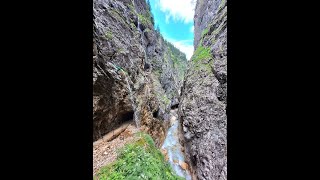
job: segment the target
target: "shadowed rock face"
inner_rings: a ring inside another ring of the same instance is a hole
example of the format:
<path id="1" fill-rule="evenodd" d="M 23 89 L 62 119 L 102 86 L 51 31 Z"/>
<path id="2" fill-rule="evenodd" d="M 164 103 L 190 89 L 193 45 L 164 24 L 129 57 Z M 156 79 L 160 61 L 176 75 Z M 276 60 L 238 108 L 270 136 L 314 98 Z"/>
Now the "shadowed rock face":
<path id="1" fill-rule="evenodd" d="M 227 130 L 226 132 L 227 120 L 226 110 L 227 104 L 227 17 L 227 0 L 197 0 L 194 19 L 195 25 L 195 38 L 194 36 L 195 51 L 191 61 L 189 62 L 182 89 L 179 107 L 179 117 L 182 123 L 182 127 L 183 131 L 186 149 L 186 153 L 194 171 L 198 179 L 222 180 L 227 178 Z"/>
<path id="2" fill-rule="evenodd" d="M 166 129 L 163 122 L 169 115 L 172 103 L 177 104 L 179 93 L 183 80 L 186 61 L 185 55 L 173 47 L 167 42 L 155 31 L 150 18 L 150 12 L 144 0 L 94 0 L 93 3 L 93 141 L 97 140 L 107 133 L 118 127 L 122 122 L 132 119 L 137 116 L 140 122 L 140 127 L 152 135 L 158 145 L 163 140 Z"/>

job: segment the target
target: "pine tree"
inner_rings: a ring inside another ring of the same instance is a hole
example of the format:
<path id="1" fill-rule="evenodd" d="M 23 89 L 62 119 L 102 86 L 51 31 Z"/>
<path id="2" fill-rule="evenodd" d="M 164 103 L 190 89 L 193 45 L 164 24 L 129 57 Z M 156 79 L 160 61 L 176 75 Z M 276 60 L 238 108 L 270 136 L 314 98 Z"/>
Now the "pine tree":
<path id="1" fill-rule="evenodd" d="M 154 25 L 154 19 L 153 15 L 151 11 L 151 7 L 150 0 L 147 0 L 147 5 L 149 10 L 151 23 Z"/>
<path id="2" fill-rule="evenodd" d="M 160 34 L 160 29 L 159 24 L 157 25 L 155 30 Z"/>
<path id="3" fill-rule="evenodd" d="M 147 4 L 150 11 L 151 13 L 151 7 L 150 2 L 151 1 L 147 0 Z"/>

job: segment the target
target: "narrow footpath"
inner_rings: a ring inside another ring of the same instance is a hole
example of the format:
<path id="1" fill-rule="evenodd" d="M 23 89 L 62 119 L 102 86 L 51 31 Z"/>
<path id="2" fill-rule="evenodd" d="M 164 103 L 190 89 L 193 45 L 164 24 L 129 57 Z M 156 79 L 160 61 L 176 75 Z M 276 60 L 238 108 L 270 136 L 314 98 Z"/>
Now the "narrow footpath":
<path id="1" fill-rule="evenodd" d="M 116 160 L 117 154 L 117 150 L 121 148 L 126 144 L 134 141 L 134 136 L 132 135 L 139 131 L 135 126 L 134 122 L 130 121 L 121 125 L 120 127 L 113 131 L 107 134 L 102 138 L 98 140 L 93 143 L 93 175 L 94 175 L 98 172 L 100 168 L 109 164 Z"/>

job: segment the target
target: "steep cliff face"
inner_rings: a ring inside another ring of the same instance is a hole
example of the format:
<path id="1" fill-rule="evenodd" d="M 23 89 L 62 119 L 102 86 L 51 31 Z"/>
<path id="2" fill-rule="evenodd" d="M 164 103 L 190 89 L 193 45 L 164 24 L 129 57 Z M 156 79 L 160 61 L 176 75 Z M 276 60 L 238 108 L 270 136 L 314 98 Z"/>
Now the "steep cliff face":
<path id="1" fill-rule="evenodd" d="M 94 141 L 100 138 L 105 134 L 113 130 L 125 121 L 132 120 L 136 120 L 137 125 L 143 130 L 152 135 L 158 146 L 163 140 L 166 129 L 166 123 L 163 123 L 169 115 L 171 106 L 177 103 L 179 95 L 179 91 L 182 83 L 186 60 L 185 55 L 173 47 L 168 42 L 164 41 L 160 34 L 154 30 L 152 16 L 149 8 L 144 0 L 94 0 L 93 19 L 93 85 L 93 139 Z"/>
<path id="2" fill-rule="evenodd" d="M 181 95 L 179 110 L 179 115 L 182 125 L 186 149 L 186 153 L 193 168 L 195 175 L 200 179 L 208 179 L 213 180 L 226 179 L 227 173 L 227 130 L 226 132 L 227 120 L 226 110 L 227 104 L 226 98 L 227 86 L 227 4 L 227 0 L 197 0 L 194 19 L 195 33 L 194 39 L 195 51 L 188 65 L 188 69 L 186 73 Z"/>

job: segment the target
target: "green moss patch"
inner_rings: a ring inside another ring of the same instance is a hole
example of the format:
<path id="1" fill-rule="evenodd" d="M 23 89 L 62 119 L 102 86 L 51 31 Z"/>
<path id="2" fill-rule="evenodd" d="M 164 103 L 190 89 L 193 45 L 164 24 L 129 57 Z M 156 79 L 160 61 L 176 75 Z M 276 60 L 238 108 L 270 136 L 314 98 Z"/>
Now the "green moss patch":
<path id="1" fill-rule="evenodd" d="M 201 37 L 205 37 L 203 36 L 206 35 L 208 33 L 209 29 L 209 27 L 205 29 L 202 31 Z"/>
<path id="2" fill-rule="evenodd" d="M 141 23 L 147 27 L 151 26 L 151 24 L 152 24 L 149 16 L 146 16 L 142 14 L 138 14 L 139 20 Z"/>
<path id="3" fill-rule="evenodd" d="M 113 36 L 112 32 L 111 31 L 107 31 L 105 35 L 105 37 L 109 40 L 111 40 Z"/>
<path id="4" fill-rule="evenodd" d="M 192 57 L 192 61 L 197 62 L 204 59 L 208 59 L 212 58 L 212 55 L 209 48 L 205 47 L 201 45 L 200 44 L 194 53 Z"/>

